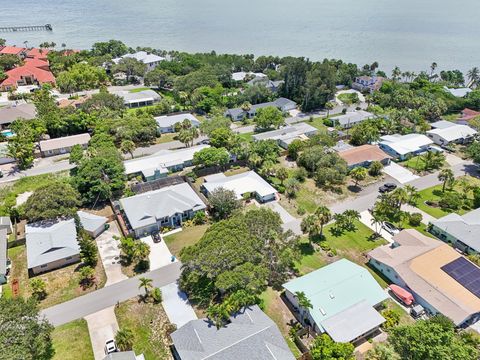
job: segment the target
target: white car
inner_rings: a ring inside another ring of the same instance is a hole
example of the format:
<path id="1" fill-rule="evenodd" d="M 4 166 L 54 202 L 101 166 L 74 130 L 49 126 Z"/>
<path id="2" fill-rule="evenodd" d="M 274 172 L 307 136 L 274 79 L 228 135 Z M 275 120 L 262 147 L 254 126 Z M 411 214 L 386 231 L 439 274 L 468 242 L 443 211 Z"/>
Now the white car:
<path id="1" fill-rule="evenodd" d="M 105 344 L 105 354 L 107 354 L 107 355 L 111 353 L 117 352 L 118 350 L 117 346 L 114 340 L 112 338 L 111 340 L 107 340 Z"/>
<path id="2" fill-rule="evenodd" d="M 389 222 L 384 222 L 382 226 L 382 228 L 392 235 L 395 235 L 399 233 L 401 231 L 396 226 Z"/>

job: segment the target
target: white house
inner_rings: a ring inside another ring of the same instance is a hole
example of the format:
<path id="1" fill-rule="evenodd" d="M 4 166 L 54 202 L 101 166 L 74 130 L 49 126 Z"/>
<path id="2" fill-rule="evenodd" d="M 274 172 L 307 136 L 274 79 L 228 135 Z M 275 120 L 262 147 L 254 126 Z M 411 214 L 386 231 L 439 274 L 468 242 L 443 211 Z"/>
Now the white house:
<path id="1" fill-rule="evenodd" d="M 287 149 L 290 143 L 295 140 L 305 140 L 314 135 L 318 132 L 318 129 L 306 123 L 303 122 L 283 127 L 279 129 L 265 132 L 253 135 L 253 139 L 256 141 L 272 139 L 277 141 L 280 147 Z"/>
<path id="2" fill-rule="evenodd" d="M 267 75 L 261 73 L 245 72 L 241 71 L 239 72 L 233 72 L 231 76 L 234 81 L 244 81 L 247 77 L 251 77 L 255 79 L 260 79 L 267 78 Z"/>
<path id="3" fill-rule="evenodd" d="M 216 189 L 222 188 L 234 191 L 237 198 L 239 200 L 243 198 L 244 194 L 254 194 L 257 200 L 263 203 L 277 199 L 276 198 L 277 190 L 273 187 L 257 174 L 253 171 L 246 172 L 231 176 L 227 176 L 222 173 L 206 176 L 202 188 L 208 197 Z"/>
<path id="4" fill-rule="evenodd" d="M 159 230 L 164 227 L 168 227 L 172 228 L 181 226 L 182 222 L 193 218 L 196 212 L 206 209 L 206 205 L 190 186 L 187 182 L 175 185 L 169 186 L 156 190 L 143 193 L 133 196 L 120 199 L 119 204 L 123 213 L 123 217 L 128 227 L 137 238 Z"/>
<path id="5" fill-rule="evenodd" d="M 348 112 L 345 114 L 341 115 L 331 118 L 334 126 L 339 126 L 344 129 L 350 128 L 366 120 L 373 118 L 375 114 L 362 110 Z"/>
<path id="6" fill-rule="evenodd" d="M 127 54 L 119 58 L 112 59 L 114 63 L 117 64 L 119 63 L 121 59 L 128 58 L 133 58 L 143 63 L 147 66 L 147 72 L 153 70 L 160 62 L 165 60 L 165 58 L 154 54 L 145 52 L 146 51 L 141 51 L 131 54 Z"/>
<path id="7" fill-rule="evenodd" d="M 39 145 L 41 154 L 44 157 L 52 156 L 62 154 L 66 154 L 70 152 L 73 146 L 78 145 L 85 149 L 87 146 L 91 136 L 87 133 L 75 135 L 39 141 Z"/>
<path id="8" fill-rule="evenodd" d="M 388 135 L 382 136 L 379 145 L 381 149 L 393 157 L 402 160 L 406 159 L 407 155 L 417 155 L 430 150 L 430 146 L 434 143 L 429 137 L 421 134 L 412 134 L 402 135 L 396 134 L 394 135 Z"/>
<path id="9" fill-rule="evenodd" d="M 447 92 L 456 97 L 460 97 L 462 98 L 467 96 L 467 95 L 473 90 L 467 87 L 463 88 L 449 88 L 445 86 L 444 89 Z"/>
<path id="10" fill-rule="evenodd" d="M 431 124 L 433 129 L 426 132 L 427 136 L 433 140 L 437 144 L 443 146 L 447 145 L 451 143 L 459 143 L 464 144 L 469 142 L 473 140 L 478 131 L 466 125 L 457 124 L 447 121 L 442 120 Z"/>
<path id="11" fill-rule="evenodd" d="M 126 175 L 133 176 L 141 175 L 145 181 L 149 181 L 156 180 L 163 177 L 166 177 L 169 172 L 177 171 L 181 170 L 185 167 L 192 165 L 193 157 L 195 153 L 203 149 L 210 147 L 209 145 L 200 145 L 196 146 L 174 150 L 162 150 L 152 155 L 124 161 Z"/>
<path id="12" fill-rule="evenodd" d="M 277 107 L 280 111 L 285 112 L 296 109 L 297 105 L 294 101 L 284 98 L 279 98 L 272 102 L 263 103 L 252 105 L 248 111 L 246 111 L 241 108 L 233 108 L 226 111 L 224 115 L 229 118 L 233 121 L 240 121 L 245 118 L 253 118 L 258 110 L 262 108 L 271 107 Z"/>
<path id="13" fill-rule="evenodd" d="M 161 97 L 158 93 L 153 90 L 149 89 L 135 92 L 125 91 L 113 91 L 111 93 L 123 98 L 125 106 L 129 108 L 136 108 L 146 106 L 150 106 L 159 101 L 160 101 Z"/>
<path id="14" fill-rule="evenodd" d="M 200 122 L 193 114 L 189 113 L 184 113 L 180 114 L 174 114 L 162 116 L 154 117 L 158 125 L 159 129 L 161 133 L 171 133 L 175 132 L 175 124 L 181 123 L 185 120 L 187 120 L 191 123 L 192 127 L 199 127 Z"/>

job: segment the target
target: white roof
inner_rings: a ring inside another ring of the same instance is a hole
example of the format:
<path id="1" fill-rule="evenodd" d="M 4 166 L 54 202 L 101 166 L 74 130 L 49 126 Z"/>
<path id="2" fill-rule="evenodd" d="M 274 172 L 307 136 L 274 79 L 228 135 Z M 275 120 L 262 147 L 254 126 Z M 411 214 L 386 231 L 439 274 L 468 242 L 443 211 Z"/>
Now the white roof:
<path id="1" fill-rule="evenodd" d="M 190 186 L 187 182 L 175 185 L 166 187 L 157 190 L 148 192 L 125 198 L 120 199 L 120 203 L 128 219 L 132 228 L 135 229 L 154 224 L 160 219 L 172 216 L 176 214 L 191 210 L 196 211 L 207 208 L 201 199 Z"/>
<path id="2" fill-rule="evenodd" d="M 47 140 L 40 141 L 39 146 L 40 144 L 40 150 L 43 151 L 54 150 L 69 147 L 76 145 L 84 145 L 89 143 L 90 137 L 89 133 L 80 134 L 71 136 L 63 137 Z"/>
<path id="3" fill-rule="evenodd" d="M 277 193 L 277 190 L 270 185 L 266 181 L 253 171 L 250 171 L 232 176 L 226 176 L 223 174 L 215 174 L 212 176 L 205 177 L 205 182 L 203 185 L 207 190 L 210 193 L 219 188 L 223 188 L 234 191 L 238 199 L 241 199 L 243 194 L 250 192 L 256 192 L 259 196 L 263 197 L 268 195 Z"/>
<path id="4" fill-rule="evenodd" d="M 248 74 L 248 76 L 252 75 L 256 77 L 257 78 L 264 78 L 268 76 L 262 73 L 245 72 L 241 71 L 242 72 L 238 72 L 232 73 L 232 79 L 236 81 L 243 81 Z"/>
<path id="5" fill-rule="evenodd" d="M 458 140 L 468 138 L 477 134 L 477 131 L 472 128 L 468 126 L 451 123 L 451 126 L 446 126 L 444 121 L 440 126 L 432 130 L 427 131 L 427 134 L 434 134 L 440 137 L 449 142 Z M 433 126 L 435 123 L 431 125 Z"/>
<path id="6" fill-rule="evenodd" d="M 290 126 L 286 126 L 277 130 L 269 131 L 253 135 L 254 140 L 264 140 L 268 139 L 279 140 L 283 140 L 288 142 L 289 139 L 293 140 L 302 136 L 303 135 L 315 133 L 318 131 L 315 127 L 303 122 L 299 122 L 301 123 L 294 124 Z"/>
<path id="7" fill-rule="evenodd" d="M 79 254 L 80 248 L 76 236 L 76 229 L 74 219 L 53 222 L 40 222 L 32 224 L 27 224 L 25 228 L 27 253 L 27 261 L 29 269 L 38 266 L 50 263 L 54 261 Z"/>
<path id="8" fill-rule="evenodd" d="M 464 97 L 469 93 L 473 90 L 469 88 L 459 88 L 453 89 L 455 88 L 450 88 L 444 87 L 445 90 L 451 94 L 456 97 Z"/>
<path id="9" fill-rule="evenodd" d="M 136 92 L 124 91 L 112 91 L 112 94 L 114 94 L 123 98 L 126 105 L 127 104 L 128 104 L 140 102 L 155 101 L 160 100 L 161 96 L 153 90 L 149 89 L 148 90 L 144 90 Z"/>
<path id="10" fill-rule="evenodd" d="M 380 144 L 386 145 L 392 149 L 397 153 L 403 155 L 418 151 L 423 147 L 429 145 L 433 144 L 432 140 L 426 136 L 422 134 L 412 134 L 402 135 L 396 134 L 394 135 L 386 135 L 381 137 Z"/>
<path id="11" fill-rule="evenodd" d="M 86 231 L 94 232 L 99 228 L 105 225 L 108 219 L 105 217 L 82 211 L 78 211 L 77 213 L 79 217 L 81 223 L 83 227 Z"/>
<path id="12" fill-rule="evenodd" d="M 359 111 L 347 112 L 346 114 L 338 116 L 332 117 L 332 119 L 342 125 L 347 125 L 351 124 L 352 125 L 356 124 L 373 117 L 375 115 L 371 113 L 363 110 L 357 110 Z"/>
<path id="13" fill-rule="evenodd" d="M 144 51 L 139 51 L 139 52 L 132 54 L 127 54 L 119 58 L 117 58 L 113 59 L 113 62 L 117 64 L 119 63 L 121 59 L 126 58 L 133 58 L 146 64 L 148 64 L 153 63 L 165 60 L 165 58 L 159 56 L 154 54 L 148 53 Z"/>
<path id="14" fill-rule="evenodd" d="M 162 150 L 152 155 L 144 157 L 124 161 L 125 171 L 126 175 L 141 173 L 146 177 L 152 176 L 156 169 L 162 173 L 168 172 L 167 168 L 170 167 L 180 165 L 193 160 L 194 154 L 202 149 L 210 147 L 209 145 L 199 145 L 191 147 L 175 150 Z"/>
<path id="15" fill-rule="evenodd" d="M 189 113 L 185 114 L 178 114 L 161 116 L 155 117 L 155 119 L 157 123 L 160 128 L 165 128 L 170 127 L 177 123 L 182 122 L 186 119 L 190 121 L 192 125 L 193 126 L 197 126 L 201 123 L 200 122 L 193 114 Z"/>

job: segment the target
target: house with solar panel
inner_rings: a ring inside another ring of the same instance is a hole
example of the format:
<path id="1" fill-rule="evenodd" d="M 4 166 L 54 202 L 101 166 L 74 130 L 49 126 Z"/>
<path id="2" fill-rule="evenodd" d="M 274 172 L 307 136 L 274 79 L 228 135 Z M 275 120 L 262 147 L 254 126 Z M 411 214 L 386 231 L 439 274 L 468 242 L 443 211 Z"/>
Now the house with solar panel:
<path id="1" fill-rule="evenodd" d="M 406 290 L 412 294 L 416 303 L 422 306 L 431 314 L 442 314 L 452 320 L 457 327 L 466 327 L 477 322 L 480 318 L 480 268 L 449 245 L 436 239 L 428 237 L 413 229 L 408 229 L 400 232 L 393 237 L 393 244 L 379 247 L 369 252 L 369 263 L 392 282 Z"/>
<path id="2" fill-rule="evenodd" d="M 429 225 L 429 232 L 430 232 L 441 240 L 453 245 L 456 248 L 467 254 L 474 253 L 480 253 L 480 207 L 463 215 L 452 213 L 433 221 Z"/>
<path id="3" fill-rule="evenodd" d="M 283 285 L 286 298 L 294 309 L 294 315 L 304 326 L 309 326 L 317 333 L 327 333 L 335 342 L 347 342 L 358 343 L 378 332 L 380 325 L 386 321 L 377 310 L 388 297 L 384 290 L 379 285 L 367 269 L 346 259 L 342 259 L 331 264 L 298 278 L 294 279 Z M 302 308 L 299 304 L 297 293 L 304 293 L 312 305 L 310 309 Z"/>

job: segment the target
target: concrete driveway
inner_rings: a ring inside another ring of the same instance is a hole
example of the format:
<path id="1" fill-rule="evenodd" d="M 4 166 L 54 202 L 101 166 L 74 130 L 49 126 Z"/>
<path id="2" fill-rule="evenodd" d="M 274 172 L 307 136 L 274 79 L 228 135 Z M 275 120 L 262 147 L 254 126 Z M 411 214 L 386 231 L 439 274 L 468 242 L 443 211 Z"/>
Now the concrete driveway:
<path id="1" fill-rule="evenodd" d="M 455 166 L 465 164 L 466 162 L 466 161 L 459 157 L 453 154 L 447 153 L 445 153 L 445 159 L 447 163 L 451 166 Z"/>
<path id="2" fill-rule="evenodd" d="M 186 294 L 179 290 L 177 283 L 171 283 L 161 288 L 163 300 L 162 305 L 171 323 L 176 324 L 177 328 L 181 327 L 188 322 L 192 320 L 196 320 L 197 317 L 193 309 L 189 303 Z"/>
<path id="3" fill-rule="evenodd" d="M 154 243 L 151 235 L 140 239 L 149 245 L 150 249 L 149 261 L 150 263 L 150 270 L 154 270 L 162 267 L 171 263 L 172 255 L 163 239 L 158 243 Z"/>
<path id="4" fill-rule="evenodd" d="M 105 271 L 107 278 L 106 286 L 108 286 L 126 279 L 128 277 L 122 273 L 120 262 L 120 249 L 119 247 L 120 241 L 113 238 L 115 236 L 119 238 L 121 237 L 119 230 L 115 221 L 109 223 L 110 227 L 97 237 L 96 241 Z"/>
<path id="5" fill-rule="evenodd" d="M 367 210 L 360 213 L 360 221 L 365 225 L 371 229 L 372 231 L 376 232 L 377 229 L 375 227 L 372 223 L 372 216 L 368 210 Z M 392 235 L 384 230 L 382 227 L 379 232 L 382 237 L 390 243 L 393 243 Z"/>
<path id="6" fill-rule="evenodd" d="M 396 163 L 392 162 L 390 164 L 384 167 L 383 172 L 387 174 L 399 182 L 399 183 L 404 184 L 408 182 L 416 179 L 420 177 L 418 176 L 413 174 L 412 172 Z"/>
<path id="7" fill-rule="evenodd" d="M 300 226 L 301 220 L 294 217 L 276 201 L 272 201 L 262 205 L 271 209 L 279 214 L 283 223 L 283 228 L 286 232 L 286 230 L 291 230 L 294 234 L 299 235 L 303 235 Z"/>
<path id="8" fill-rule="evenodd" d="M 95 360 L 101 360 L 105 358 L 104 346 L 107 340 L 114 339 L 115 335 L 119 328 L 113 306 L 112 306 L 84 317 L 87 322 Z"/>

